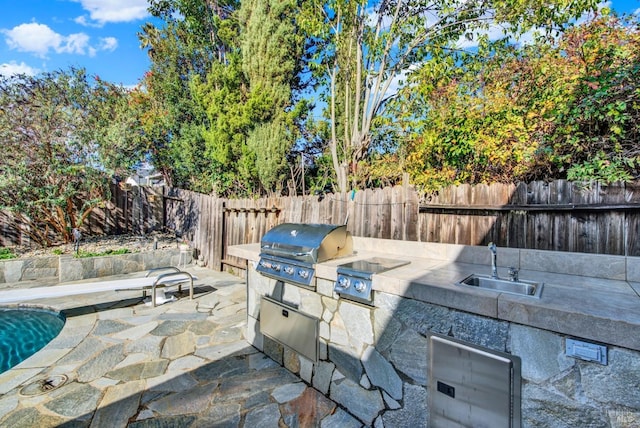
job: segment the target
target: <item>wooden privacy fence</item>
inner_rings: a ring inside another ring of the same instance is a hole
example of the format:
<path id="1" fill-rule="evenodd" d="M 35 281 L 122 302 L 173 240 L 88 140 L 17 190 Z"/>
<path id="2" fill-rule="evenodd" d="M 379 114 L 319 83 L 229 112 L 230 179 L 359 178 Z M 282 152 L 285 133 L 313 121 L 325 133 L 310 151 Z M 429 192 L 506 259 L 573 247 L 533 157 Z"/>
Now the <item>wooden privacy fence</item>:
<path id="1" fill-rule="evenodd" d="M 511 185 L 500 184 L 471 186 L 465 185 L 447 188 L 431 196 L 420 208 L 420 225 L 419 240 L 429 242 L 443 242 L 478 245 L 493 241 L 499 246 L 547 250 L 635 256 L 640 256 L 640 243 L 638 236 L 640 225 L 640 181 L 608 185 L 573 183 L 563 180 L 550 182 L 535 182 L 527 184 Z"/>
<path id="2" fill-rule="evenodd" d="M 234 265 L 239 262 L 226 256 L 226 248 L 231 245 L 259 242 L 264 233 L 277 224 L 286 222 L 346 224 L 353 236 L 473 245 L 484 245 L 493 240 L 498 246 L 563 251 L 640 256 L 640 243 L 637 237 L 640 224 L 640 182 L 605 186 L 594 183 L 588 186 L 560 180 L 548 183 L 542 182 L 514 185 L 501 184 L 451 187 L 421 198 L 413 188 L 406 186 L 318 196 L 280 197 L 255 199 L 225 200 L 183 191 L 175 191 L 174 212 L 166 211 L 167 225 L 187 235 L 198 252 L 197 256 L 207 265 L 217 269 L 224 264 Z"/>
<path id="3" fill-rule="evenodd" d="M 542 182 L 514 185 L 500 184 L 450 187 L 427 195 L 421 195 L 409 185 L 325 195 L 229 200 L 177 189 L 155 188 L 114 189 L 112 202 L 104 208 L 95 210 L 86 226 L 88 233 L 105 234 L 130 233 L 140 234 L 162 229 L 188 239 L 196 251 L 195 256 L 212 269 L 220 269 L 223 264 L 233 265 L 240 262 L 227 257 L 226 249 L 231 245 L 259 242 L 264 233 L 277 224 L 286 222 L 347 224 L 350 232 L 355 236 L 417 241 L 480 245 L 493 241 L 499 246 L 509 247 L 633 256 L 640 256 L 640 181 L 605 186 L 595 183 L 588 186 L 559 180 L 550 183 Z"/>
<path id="4" fill-rule="evenodd" d="M 83 232 L 94 235 L 134 234 L 143 235 L 155 230 L 161 230 L 164 226 L 165 199 L 164 195 L 165 189 L 161 187 L 141 186 L 123 186 L 113 185 L 111 189 L 111 200 L 102 208 L 95 208 L 83 226 Z"/>
<path id="5" fill-rule="evenodd" d="M 102 207 L 94 208 L 81 227 L 82 233 L 86 235 L 95 235 L 144 234 L 164 228 L 164 189 L 160 187 L 138 186 L 122 186 L 113 184 L 111 188 L 111 199 Z M 16 216 L 7 211 L 0 211 L 0 247 L 20 245 L 30 246 L 34 244 L 26 232 L 27 226 Z M 81 206 L 83 202 L 79 194 L 77 206 Z M 54 242 L 61 237 L 51 235 Z"/>
<path id="6" fill-rule="evenodd" d="M 286 222 L 343 224 L 347 221 L 348 229 L 354 235 L 406 240 L 415 238 L 418 215 L 418 202 L 417 193 L 408 187 L 398 187 L 375 190 L 370 189 L 347 193 L 316 196 L 279 197 L 235 200 L 221 199 L 186 191 L 174 190 L 170 192 L 172 199 L 167 205 L 167 227 L 187 237 L 196 250 L 196 257 L 206 265 L 218 269 L 222 264 L 236 265 L 240 262 L 227 256 L 226 247 L 233 245 L 260 242 L 261 237 L 275 225 Z"/>

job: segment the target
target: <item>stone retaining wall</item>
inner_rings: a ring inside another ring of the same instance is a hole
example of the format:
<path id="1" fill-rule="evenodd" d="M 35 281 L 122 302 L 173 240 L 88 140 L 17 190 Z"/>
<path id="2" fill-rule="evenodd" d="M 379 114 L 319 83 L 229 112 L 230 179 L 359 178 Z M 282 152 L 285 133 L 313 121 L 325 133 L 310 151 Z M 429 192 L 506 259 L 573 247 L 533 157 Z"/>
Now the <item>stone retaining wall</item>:
<path id="1" fill-rule="evenodd" d="M 146 252 L 83 258 L 75 258 L 69 255 L 43 257 L 24 259 L 15 259 L 0 261 L 0 283 L 9 283 L 36 280 L 43 281 L 50 280 L 57 283 L 144 271 L 160 267 L 189 265 L 192 261 L 192 251 L 182 252 L 178 249 L 160 249 Z"/>
<path id="2" fill-rule="evenodd" d="M 316 292 L 266 278 L 250 267 L 248 271 L 248 320 L 247 335 L 249 342 L 342 406 L 367 426 L 384 427 L 409 426 L 428 426 L 428 363 L 429 357 L 428 336 L 431 332 L 446 335 L 480 346 L 520 357 L 522 364 L 522 427 L 552 426 L 557 427 L 631 427 L 640 425 L 640 352 L 612 346 L 608 346 L 608 365 L 602 365 L 566 357 L 564 348 L 565 337 L 555 333 L 379 292 L 375 296 L 375 308 L 335 298 L 332 281 L 318 278 Z M 313 362 L 261 334 L 259 316 L 262 295 L 268 295 L 319 320 L 320 357 L 318 362 Z"/>
<path id="3" fill-rule="evenodd" d="M 25 259 L 12 259 L 0 261 L 0 283 L 9 283 L 23 281 L 28 281 L 40 279 L 50 279 L 53 281 L 57 281 L 59 269 L 59 256 L 42 257 Z"/>

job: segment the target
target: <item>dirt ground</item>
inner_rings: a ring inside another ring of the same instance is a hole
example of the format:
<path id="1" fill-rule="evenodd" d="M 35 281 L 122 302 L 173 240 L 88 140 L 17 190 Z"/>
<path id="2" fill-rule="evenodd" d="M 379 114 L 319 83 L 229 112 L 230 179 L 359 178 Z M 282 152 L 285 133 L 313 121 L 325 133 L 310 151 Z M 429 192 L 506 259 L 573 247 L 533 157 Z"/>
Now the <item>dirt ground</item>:
<path id="1" fill-rule="evenodd" d="M 154 232 L 144 236 L 127 234 L 125 235 L 101 236 L 82 236 L 80 240 L 80 251 L 84 252 L 101 253 L 110 250 L 120 250 L 125 248 L 132 252 L 137 252 L 154 249 L 154 245 L 159 249 L 172 248 L 176 248 L 181 241 L 173 234 Z M 60 245 L 44 248 L 32 248 L 23 246 L 11 247 L 12 252 L 22 258 L 66 254 L 74 254 L 74 243 Z"/>

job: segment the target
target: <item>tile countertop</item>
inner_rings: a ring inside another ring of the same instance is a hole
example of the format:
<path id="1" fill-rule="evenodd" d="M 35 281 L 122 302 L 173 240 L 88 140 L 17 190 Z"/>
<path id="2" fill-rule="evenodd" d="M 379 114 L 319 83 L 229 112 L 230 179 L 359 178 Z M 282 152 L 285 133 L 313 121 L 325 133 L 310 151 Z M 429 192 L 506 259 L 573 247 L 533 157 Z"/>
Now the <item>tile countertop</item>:
<path id="1" fill-rule="evenodd" d="M 501 277 L 507 277 L 507 266 L 520 267 L 520 279 L 545 283 L 540 299 L 456 285 L 455 283 L 472 274 L 490 275 L 490 252 L 484 247 L 408 242 L 354 237 L 354 254 L 348 257 L 330 260 L 316 265 L 316 277 L 336 281 L 336 266 L 352 261 L 376 256 L 411 261 L 407 265 L 375 275 L 373 281 L 374 290 L 498 319 L 547 330 L 571 336 L 640 351 L 640 278 L 636 278 L 640 258 L 504 248 L 498 248 L 498 272 Z M 248 244 L 229 247 L 227 254 L 253 261 L 259 261 L 260 244 Z M 559 273 L 552 270 L 564 270 L 570 273 Z"/>

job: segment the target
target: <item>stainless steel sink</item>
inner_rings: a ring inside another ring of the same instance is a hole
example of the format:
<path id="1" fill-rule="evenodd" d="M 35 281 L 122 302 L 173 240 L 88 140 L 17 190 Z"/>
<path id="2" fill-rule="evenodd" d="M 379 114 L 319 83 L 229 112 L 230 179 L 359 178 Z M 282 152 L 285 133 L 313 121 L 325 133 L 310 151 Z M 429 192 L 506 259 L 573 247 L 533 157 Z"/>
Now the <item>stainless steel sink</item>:
<path id="1" fill-rule="evenodd" d="M 537 298 L 540 298 L 543 286 L 543 283 L 519 280 L 515 281 L 491 277 L 486 275 L 472 274 L 463 280 L 457 283 L 457 285 L 466 286 L 470 286 L 502 292 L 525 296 Z"/>

